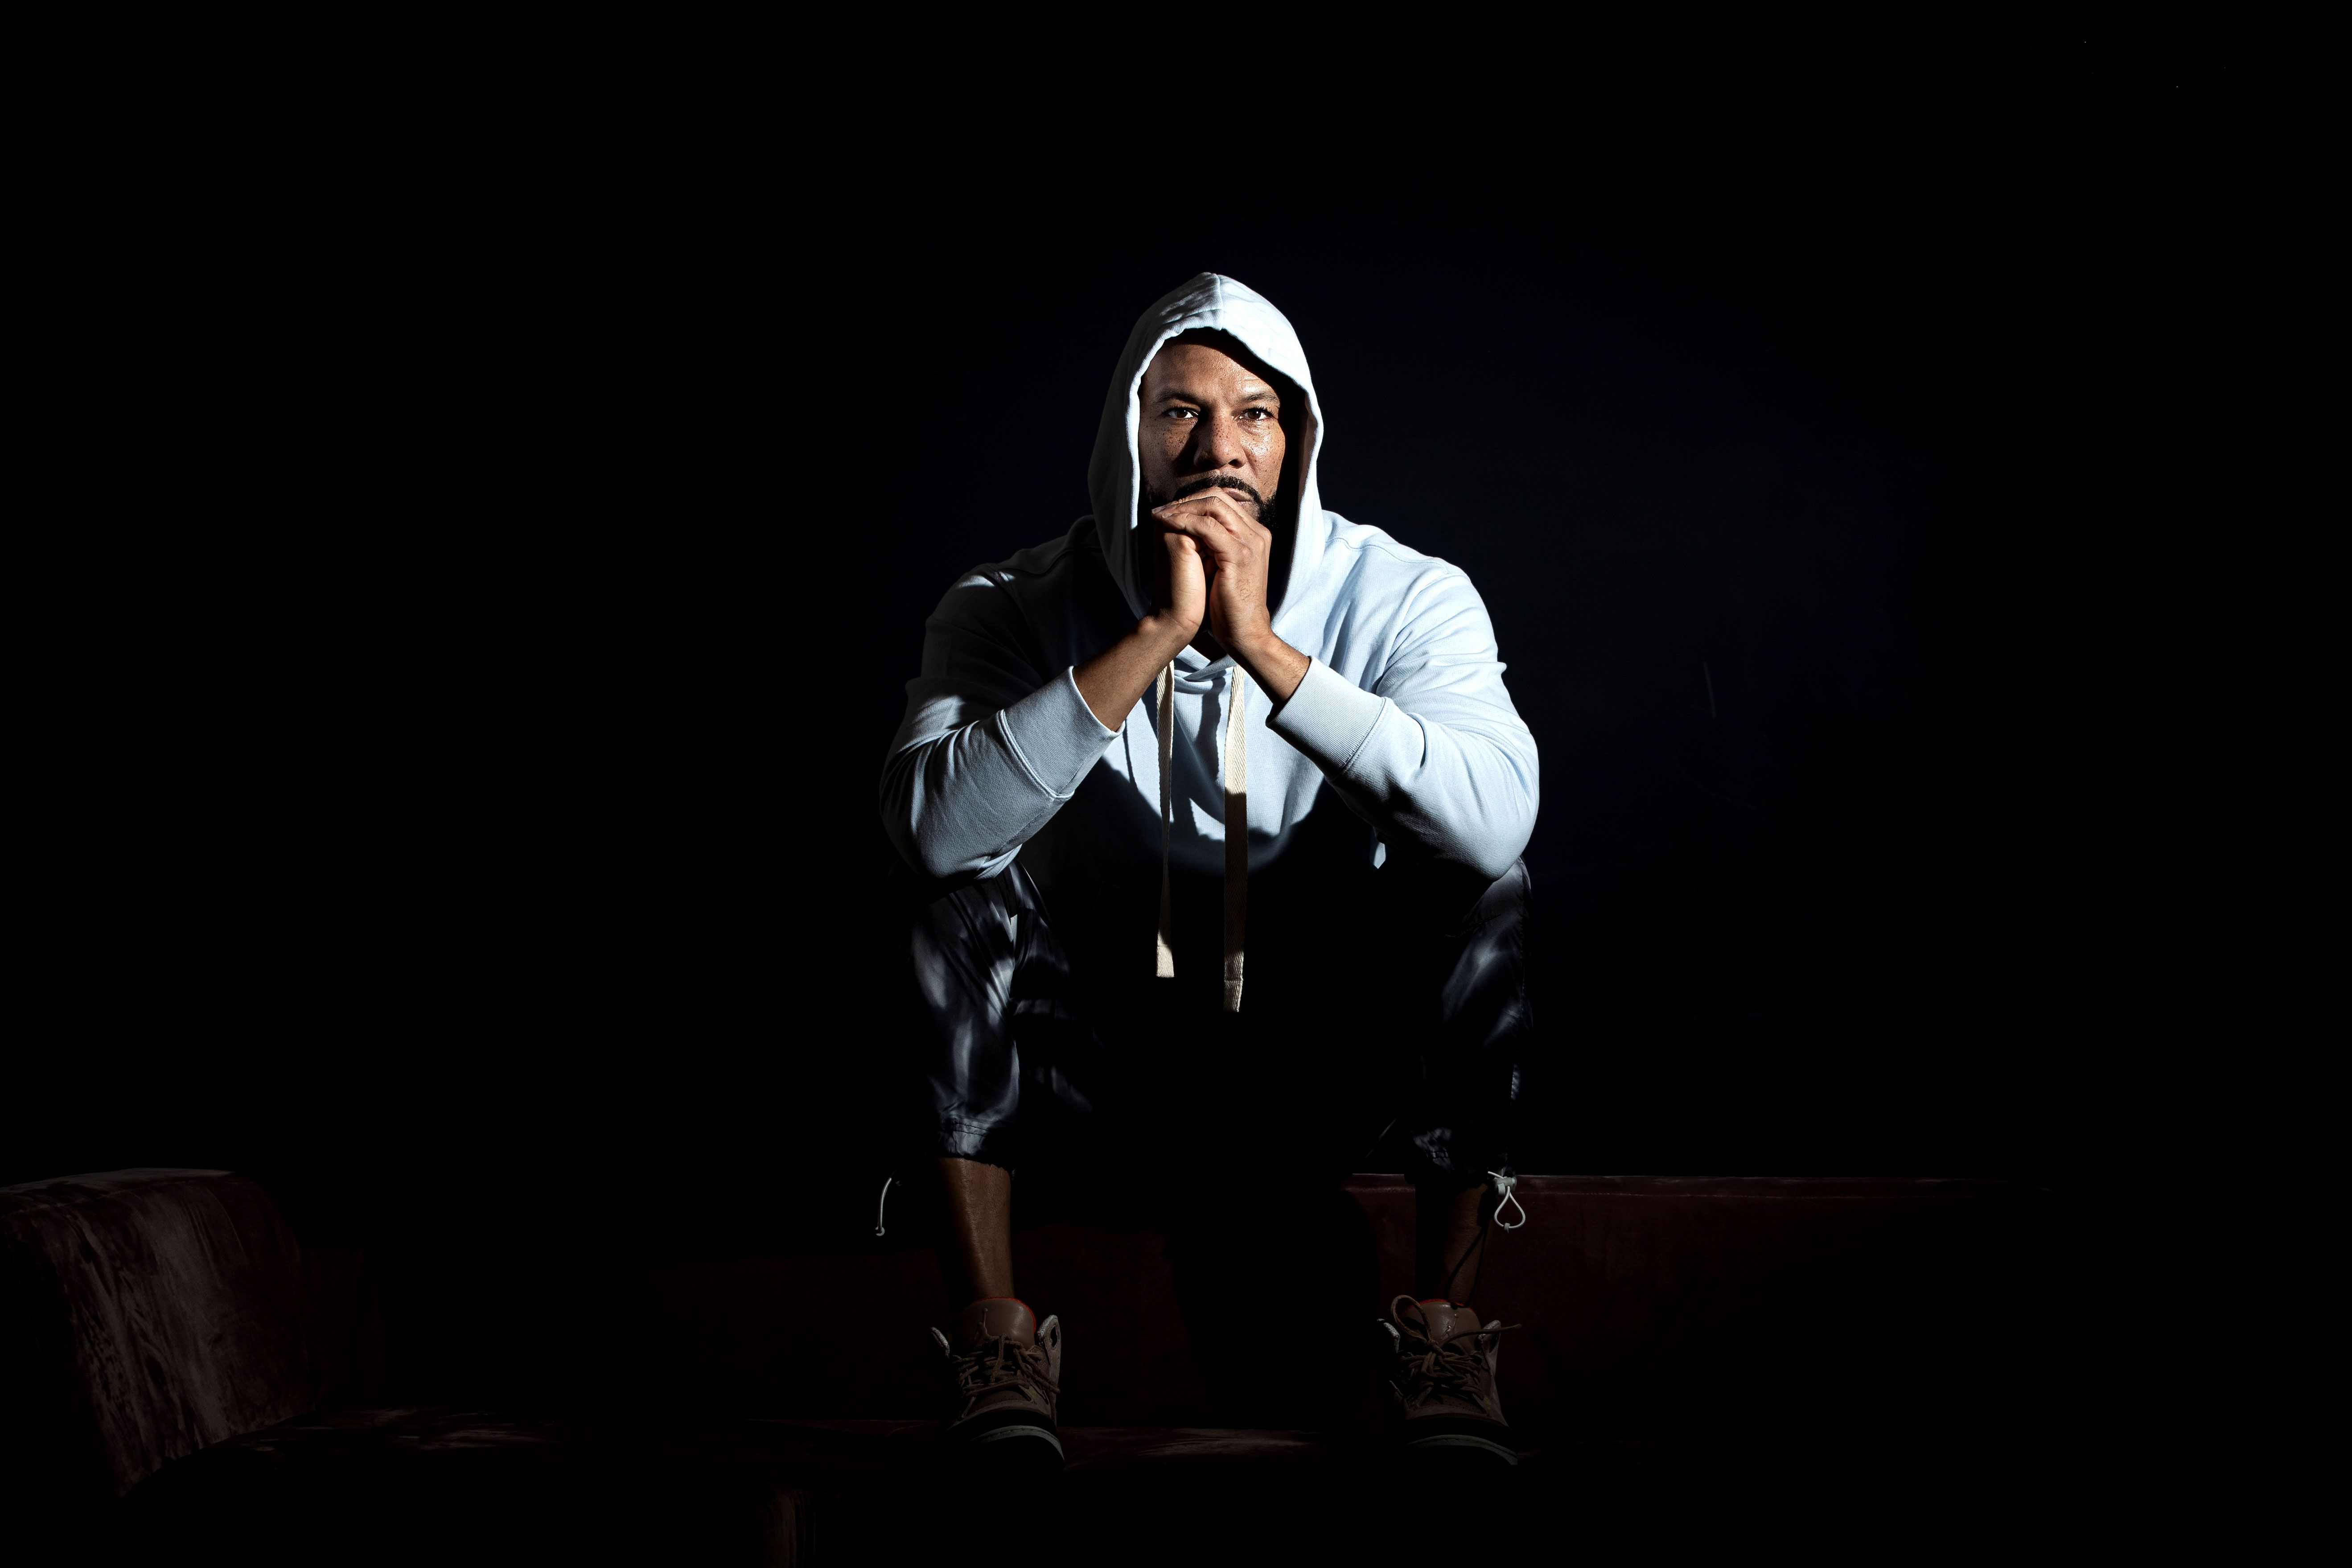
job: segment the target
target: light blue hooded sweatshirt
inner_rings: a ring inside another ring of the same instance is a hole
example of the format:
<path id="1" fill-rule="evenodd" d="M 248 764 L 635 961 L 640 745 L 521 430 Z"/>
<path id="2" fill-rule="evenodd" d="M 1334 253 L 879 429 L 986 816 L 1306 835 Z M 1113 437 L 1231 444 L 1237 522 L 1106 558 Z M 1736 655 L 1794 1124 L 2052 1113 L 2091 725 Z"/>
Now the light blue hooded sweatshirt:
<path id="1" fill-rule="evenodd" d="M 928 620 L 919 671 L 885 763 L 880 794 L 886 829 L 907 861 L 930 878 L 993 878 L 1018 858 L 1045 883 L 1149 861 L 1200 873 L 1246 876 L 1227 852 L 1228 808 L 1245 813 L 1248 869 L 1278 858 L 1326 783 L 1378 837 L 1373 856 L 1435 857 L 1498 879 L 1522 853 L 1533 827 L 1539 793 L 1537 746 L 1509 698 L 1489 615 L 1464 571 L 1323 508 L 1317 472 L 1324 423 L 1305 353 L 1290 323 L 1271 303 L 1234 279 L 1204 272 L 1157 302 L 1136 322 L 1112 379 L 1088 472 L 1093 511 L 1062 536 L 961 576 Z M 1285 574 L 1268 581 L 1274 633 L 1313 662 L 1290 699 L 1277 706 L 1226 657 L 1212 661 L 1188 647 L 1174 660 L 1170 729 L 1162 734 L 1158 696 L 1148 692 L 1115 731 L 1097 721 L 1076 687 L 1074 668 L 1128 633 L 1151 605 L 1150 565 L 1139 548 L 1139 391 L 1146 367 L 1169 339 L 1204 327 L 1231 333 L 1304 394 L 1296 530 Z M 1230 731 L 1232 693 L 1242 689 L 1242 731 Z M 1170 761 L 1166 815 L 1161 789 L 1163 742 Z"/>

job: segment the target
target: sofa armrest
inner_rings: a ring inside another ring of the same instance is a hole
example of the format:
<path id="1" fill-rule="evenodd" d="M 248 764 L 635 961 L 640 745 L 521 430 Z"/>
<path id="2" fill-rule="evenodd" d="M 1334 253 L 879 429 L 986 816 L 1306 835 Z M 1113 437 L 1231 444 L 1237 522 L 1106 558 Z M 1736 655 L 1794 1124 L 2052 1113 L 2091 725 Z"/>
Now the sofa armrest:
<path id="1" fill-rule="evenodd" d="M 323 1323 L 319 1296 L 358 1303 L 364 1290 L 351 1258 L 309 1258 L 267 1193 L 251 1179 L 218 1171 L 142 1169 L 60 1178 L 0 1189 L 0 1455 L 20 1507 L 54 1518 L 93 1517 L 171 1459 L 315 1408 L 328 1384 L 366 1359 L 350 1330 Z"/>

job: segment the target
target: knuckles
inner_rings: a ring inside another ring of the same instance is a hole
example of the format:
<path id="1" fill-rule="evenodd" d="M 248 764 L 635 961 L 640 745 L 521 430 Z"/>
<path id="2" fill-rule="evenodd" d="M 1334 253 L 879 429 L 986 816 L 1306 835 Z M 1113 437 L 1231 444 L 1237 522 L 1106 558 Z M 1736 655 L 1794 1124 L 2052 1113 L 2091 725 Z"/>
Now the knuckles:
<path id="1" fill-rule="evenodd" d="M 1267 526 L 1240 512 L 1238 502 L 1221 494 L 1191 498 L 1151 510 L 1150 515 L 1161 521 L 1168 548 L 1179 557 L 1212 557 L 1224 564 L 1257 570 L 1270 555 L 1274 534 Z"/>

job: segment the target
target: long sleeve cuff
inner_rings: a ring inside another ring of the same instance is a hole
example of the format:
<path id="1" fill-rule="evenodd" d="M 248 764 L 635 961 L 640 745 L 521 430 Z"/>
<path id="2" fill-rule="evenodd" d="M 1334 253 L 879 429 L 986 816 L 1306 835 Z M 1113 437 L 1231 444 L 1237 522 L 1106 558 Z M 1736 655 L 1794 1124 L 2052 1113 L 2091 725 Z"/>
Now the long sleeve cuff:
<path id="1" fill-rule="evenodd" d="M 1287 700 L 1268 718 L 1268 728 L 1328 773 L 1346 773 L 1391 706 L 1386 699 L 1358 687 L 1317 658 Z"/>
<path id="2" fill-rule="evenodd" d="M 1074 667 L 1018 702 L 1000 710 L 995 720 L 999 732 L 1033 783 L 1055 800 L 1068 799 L 1118 734 L 1100 724 L 1076 686 Z"/>

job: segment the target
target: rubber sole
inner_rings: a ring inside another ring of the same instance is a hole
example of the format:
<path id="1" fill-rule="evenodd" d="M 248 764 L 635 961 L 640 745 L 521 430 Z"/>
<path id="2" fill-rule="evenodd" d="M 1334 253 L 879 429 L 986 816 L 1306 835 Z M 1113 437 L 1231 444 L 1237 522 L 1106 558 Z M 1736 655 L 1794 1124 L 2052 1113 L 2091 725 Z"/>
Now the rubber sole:
<path id="1" fill-rule="evenodd" d="M 1045 1427 L 1024 1424 L 1010 1424 L 962 1437 L 942 1439 L 932 1451 L 932 1461 L 945 1478 L 960 1478 L 968 1482 L 1044 1483 L 1060 1476 L 1065 1468 L 1065 1453 L 1056 1434 Z"/>
<path id="2" fill-rule="evenodd" d="M 1433 1459 L 1475 1459 L 1481 1463 L 1497 1461 L 1514 1467 L 1519 1463 L 1519 1455 L 1507 1446 L 1494 1440 L 1465 1433 L 1434 1434 L 1409 1441 L 1405 1446 L 1408 1455 Z"/>
<path id="3" fill-rule="evenodd" d="M 1011 1439 L 1025 1439 L 1040 1441 L 1050 1446 L 1056 1459 L 1066 1458 L 1066 1455 L 1056 1434 L 1042 1426 L 1024 1425 L 1006 1425 L 981 1433 L 965 1441 L 967 1446 L 974 1447 L 998 1443 Z"/>

